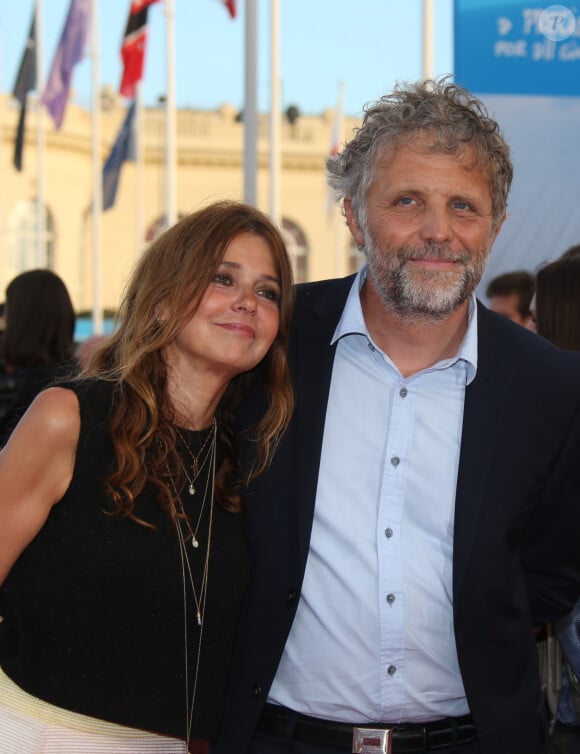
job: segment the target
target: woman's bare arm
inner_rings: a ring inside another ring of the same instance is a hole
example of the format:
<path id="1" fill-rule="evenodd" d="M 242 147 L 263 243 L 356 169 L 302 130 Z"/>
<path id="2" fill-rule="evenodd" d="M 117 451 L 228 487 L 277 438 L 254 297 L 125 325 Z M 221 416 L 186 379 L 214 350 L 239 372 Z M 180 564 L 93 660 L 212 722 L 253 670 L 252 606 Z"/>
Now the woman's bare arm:
<path id="1" fill-rule="evenodd" d="M 61 499 L 68 488 L 72 477 L 80 429 L 80 416 L 78 400 L 74 392 L 68 389 L 55 387 L 46 390 L 38 395 L 18 424 L 6 445 L 0 453 L 0 583 L 1 585 L 20 554 L 34 538 L 45 523 L 53 505 Z"/>

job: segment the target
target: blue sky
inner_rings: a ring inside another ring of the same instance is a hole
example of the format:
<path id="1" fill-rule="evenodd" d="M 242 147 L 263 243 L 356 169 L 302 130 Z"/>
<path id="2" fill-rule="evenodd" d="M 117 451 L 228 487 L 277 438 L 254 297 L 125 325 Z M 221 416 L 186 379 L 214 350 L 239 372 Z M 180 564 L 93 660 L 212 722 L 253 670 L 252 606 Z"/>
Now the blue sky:
<path id="1" fill-rule="evenodd" d="M 397 80 L 414 80 L 422 76 L 422 0 L 280 0 L 280 62 L 282 85 L 282 108 L 295 104 L 302 113 L 314 114 L 335 107 L 339 82 L 344 84 L 345 113 L 357 116 L 365 103 L 376 99 L 389 90 Z M 176 94 L 179 107 L 212 109 L 226 102 L 238 108 L 243 106 L 244 70 L 244 0 L 238 0 L 238 17 L 233 21 L 219 0 L 174 0 L 176 25 Z M 12 90 L 31 19 L 33 0 L 0 0 L 0 82 L 3 93 Z M 129 0 L 99 0 L 100 27 L 99 62 L 100 82 L 118 88 L 121 72 L 119 50 L 130 4 Z M 165 91 L 165 31 L 164 2 L 151 5 L 149 13 L 149 34 L 143 90 L 145 104 L 154 104 Z M 453 0 L 435 0 L 435 73 L 439 75 L 453 71 L 452 38 Z M 258 54 L 258 108 L 264 112 L 269 109 L 270 0 L 258 0 L 259 33 Z M 43 0 L 43 56 L 46 77 L 71 0 Z M 72 83 L 75 101 L 88 107 L 91 94 L 91 65 L 86 59 L 76 67 Z"/>

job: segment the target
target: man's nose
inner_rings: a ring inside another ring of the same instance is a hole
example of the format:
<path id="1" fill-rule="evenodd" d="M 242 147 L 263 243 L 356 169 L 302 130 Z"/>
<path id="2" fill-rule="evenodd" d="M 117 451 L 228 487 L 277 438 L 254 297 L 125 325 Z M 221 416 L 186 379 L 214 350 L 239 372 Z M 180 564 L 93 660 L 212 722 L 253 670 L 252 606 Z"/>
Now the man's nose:
<path id="1" fill-rule="evenodd" d="M 450 218 L 446 208 L 440 207 L 430 207 L 425 211 L 420 230 L 421 240 L 425 242 L 445 243 L 450 240 L 452 233 Z"/>

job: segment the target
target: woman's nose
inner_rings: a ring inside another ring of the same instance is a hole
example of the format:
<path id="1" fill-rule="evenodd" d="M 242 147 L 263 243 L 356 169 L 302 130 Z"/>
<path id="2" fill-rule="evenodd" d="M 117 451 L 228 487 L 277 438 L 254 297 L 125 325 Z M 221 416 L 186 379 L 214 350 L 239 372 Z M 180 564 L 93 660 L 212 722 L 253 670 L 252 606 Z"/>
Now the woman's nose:
<path id="1" fill-rule="evenodd" d="M 234 308 L 238 310 L 245 311 L 251 313 L 255 312 L 257 307 L 256 296 L 253 290 L 242 289 L 234 302 Z"/>

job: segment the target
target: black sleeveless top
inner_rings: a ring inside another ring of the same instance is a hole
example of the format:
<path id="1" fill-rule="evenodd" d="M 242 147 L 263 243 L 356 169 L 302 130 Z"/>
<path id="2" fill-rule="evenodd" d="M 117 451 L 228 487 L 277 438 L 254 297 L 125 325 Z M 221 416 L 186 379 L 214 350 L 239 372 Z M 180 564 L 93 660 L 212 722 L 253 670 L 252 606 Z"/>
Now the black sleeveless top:
<path id="1" fill-rule="evenodd" d="M 110 506 L 103 485 L 113 463 L 113 451 L 107 430 L 107 417 L 111 406 L 112 386 L 100 381 L 64 385 L 76 392 L 80 403 L 81 429 L 72 481 L 63 499 L 54 506 L 44 527 L 16 562 L 3 587 L 8 606 L 4 629 L 16 637 L 15 647 L 1 663 L 6 674 L 27 692 L 52 704 L 100 719 L 179 738 L 186 737 L 185 645 L 188 644 L 189 694 L 195 680 L 199 634 L 191 592 L 188 598 L 187 643 L 185 638 L 182 564 L 175 526 L 155 501 L 155 490 L 147 487 L 136 501 L 135 514 L 156 527 L 151 529 L 120 515 L 107 515 Z M 213 740 L 217 735 L 222 713 L 222 705 L 239 606 L 248 576 L 248 560 L 240 515 L 228 512 L 214 503 L 206 603 L 191 737 Z M 200 584 L 207 542 L 200 537 L 200 551 L 188 550 L 195 583 Z M 198 496 L 184 499 L 185 506 L 200 504 Z"/>

